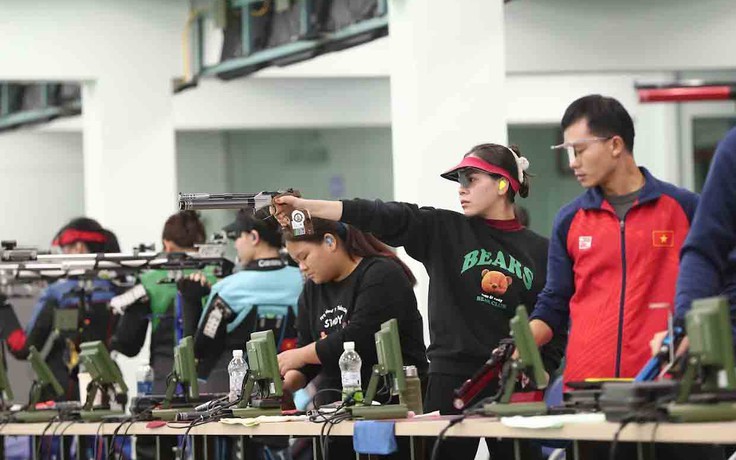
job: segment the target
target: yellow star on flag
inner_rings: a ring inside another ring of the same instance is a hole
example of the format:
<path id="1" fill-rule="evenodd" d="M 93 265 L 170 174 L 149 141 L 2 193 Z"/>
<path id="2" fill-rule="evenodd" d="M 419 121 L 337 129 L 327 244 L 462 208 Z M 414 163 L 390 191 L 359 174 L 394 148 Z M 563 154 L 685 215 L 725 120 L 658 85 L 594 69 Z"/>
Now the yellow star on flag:
<path id="1" fill-rule="evenodd" d="M 652 243 L 654 247 L 673 247 L 674 239 L 674 231 L 670 230 L 656 230 L 652 232 Z"/>

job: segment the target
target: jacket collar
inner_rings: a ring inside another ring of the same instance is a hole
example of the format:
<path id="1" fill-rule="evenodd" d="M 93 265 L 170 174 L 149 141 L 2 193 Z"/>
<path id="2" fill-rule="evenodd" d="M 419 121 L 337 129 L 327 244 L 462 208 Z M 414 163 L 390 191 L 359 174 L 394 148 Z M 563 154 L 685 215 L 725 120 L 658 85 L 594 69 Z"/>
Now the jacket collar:
<path id="1" fill-rule="evenodd" d="M 247 264 L 244 268 L 246 270 L 264 271 L 277 270 L 286 267 L 287 265 L 286 261 L 281 258 L 265 258 L 253 260 Z"/>
<path id="2" fill-rule="evenodd" d="M 635 206 L 658 199 L 662 194 L 662 186 L 659 180 L 654 177 L 645 167 L 638 167 L 645 179 L 645 183 L 641 191 Z M 605 198 L 601 188 L 597 186 L 589 189 L 581 196 L 582 201 L 581 206 L 584 209 L 601 209 Z"/>

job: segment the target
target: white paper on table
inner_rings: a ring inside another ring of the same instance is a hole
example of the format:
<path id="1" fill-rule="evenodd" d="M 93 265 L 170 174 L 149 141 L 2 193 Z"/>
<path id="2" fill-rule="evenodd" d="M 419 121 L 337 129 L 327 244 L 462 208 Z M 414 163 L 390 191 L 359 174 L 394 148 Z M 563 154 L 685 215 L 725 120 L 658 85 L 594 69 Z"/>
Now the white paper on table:
<path id="1" fill-rule="evenodd" d="M 540 416 L 524 416 L 502 417 L 500 420 L 503 425 L 514 428 L 539 429 L 560 428 L 567 424 L 578 424 L 599 423 L 605 421 L 605 414 L 599 413 L 585 413 L 581 414 L 568 414 Z"/>
<path id="2" fill-rule="evenodd" d="M 297 416 L 260 416 L 253 418 L 224 418 L 219 421 L 222 423 L 234 425 L 255 426 L 264 423 L 276 423 L 294 421 L 308 421 L 309 417 L 305 415 L 301 415 Z"/>
<path id="3" fill-rule="evenodd" d="M 428 413 L 417 415 L 416 414 L 412 417 L 410 417 L 414 419 L 427 418 L 439 418 L 441 415 L 439 410 Z"/>

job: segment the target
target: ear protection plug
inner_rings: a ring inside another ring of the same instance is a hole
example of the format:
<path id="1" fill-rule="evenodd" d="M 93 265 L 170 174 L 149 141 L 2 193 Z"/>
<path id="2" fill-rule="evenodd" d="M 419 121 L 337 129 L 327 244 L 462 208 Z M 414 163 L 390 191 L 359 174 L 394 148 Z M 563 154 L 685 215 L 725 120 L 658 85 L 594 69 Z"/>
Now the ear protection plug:
<path id="1" fill-rule="evenodd" d="M 499 183 L 498 187 L 500 191 L 501 191 L 505 190 L 508 185 L 507 181 L 503 179 L 502 179 L 498 181 L 500 182 Z"/>
<path id="2" fill-rule="evenodd" d="M 335 241 L 333 237 L 328 235 L 328 236 L 325 237 L 325 241 L 328 245 L 332 245 L 336 242 Z"/>

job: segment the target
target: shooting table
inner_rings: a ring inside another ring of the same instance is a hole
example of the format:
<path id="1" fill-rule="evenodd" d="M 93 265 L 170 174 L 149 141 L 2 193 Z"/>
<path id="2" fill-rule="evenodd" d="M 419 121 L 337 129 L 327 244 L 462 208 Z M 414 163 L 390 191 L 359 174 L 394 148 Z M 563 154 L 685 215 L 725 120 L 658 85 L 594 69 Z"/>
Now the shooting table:
<path id="1" fill-rule="evenodd" d="M 516 439 L 539 439 L 611 441 L 620 425 L 616 423 L 604 422 L 588 424 L 572 424 L 552 429 L 520 429 L 503 426 L 497 419 L 476 417 L 469 418 L 449 429 L 447 437 L 492 437 Z M 620 442 L 636 442 L 645 445 L 655 442 L 662 443 L 729 444 L 736 443 L 736 422 L 720 422 L 714 423 L 681 424 L 665 423 L 628 424 L 621 432 L 619 438 Z M 307 422 L 264 423 L 255 427 L 247 427 L 214 422 L 191 428 L 190 435 L 203 441 L 207 436 L 276 436 L 319 437 L 322 424 Z M 401 420 L 396 422 L 395 435 L 402 437 L 436 437 L 443 428 L 447 426 L 448 417 L 415 420 Z M 70 422 L 62 422 L 49 427 L 47 433 L 64 431 L 64 436 L 111 436 L 119 424 L 76 423 L 65 429 Z M 0 436 L 22 435 L 39 436 L 47 424 L 43 423 L 9 424 L 0 427 Z M 166 426 L 153 429 L 147 428 L 145 422 L 133 423 L 127 431 L 128 435 L 182 435 L 185 430 Z M 346 421 L 334 426 L 330 436 L 352 436 L 353 422 Z M 639 458 L 646 458 L 647 449 L 640 449 Z M 176 426 L 187 426 L 176 422 Z"/>

